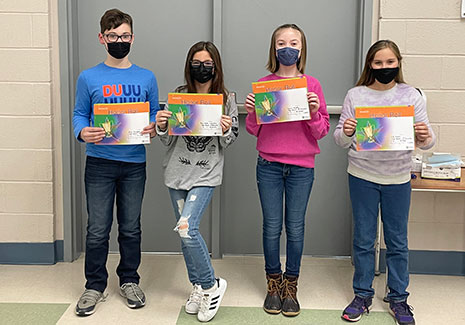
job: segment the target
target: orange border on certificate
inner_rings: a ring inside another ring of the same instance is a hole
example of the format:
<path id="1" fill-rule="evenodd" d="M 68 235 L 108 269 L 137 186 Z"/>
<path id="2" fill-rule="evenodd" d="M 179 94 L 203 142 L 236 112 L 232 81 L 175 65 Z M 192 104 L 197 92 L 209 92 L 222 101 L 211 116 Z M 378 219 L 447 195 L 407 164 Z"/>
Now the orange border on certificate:
<path id="1" fill-rule="evenodd" d="M 168 104 L 192 105 L 223 105 L 223 94 L 219 94 L 187 93 L 168 93 Z"/>
<path id="2" fill-rule="evenodd" d="M 258 82 L 253 82 L 252 85 L 253 93 L 261 93 L 279 91 L 300 88 L 307 88 L 307 81 L 306 77 L 300 77 L 296 78 L 291 78 L 278 80 L 274 80 Z"/>
<path id="3" fill-rule="evenodd" d="M 403 117 L 413 117 L 415 114 L 413 105 L 409 105 L 405 106 L 389 106 L 367 107 L 355 107 L 355 118 L 380 118 Z"/>
<path id="4" fill-rule="evenodd" d="M 94 115 L 105 115 L 122 114 L 141 113 L 150 112 L 150 107 L 149 102 L 132 102 L 130 103 L 118 103 L 98 104 L 94 104 Z"/>

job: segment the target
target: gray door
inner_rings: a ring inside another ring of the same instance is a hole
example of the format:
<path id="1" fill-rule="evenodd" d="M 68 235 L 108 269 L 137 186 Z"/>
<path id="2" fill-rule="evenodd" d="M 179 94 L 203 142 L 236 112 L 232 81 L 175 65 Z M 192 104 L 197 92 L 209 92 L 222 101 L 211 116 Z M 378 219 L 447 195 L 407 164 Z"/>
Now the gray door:
<path id="1" fill-rule="evenodd" d="M 352 87 L 356 80 L 360 53 L 358 40 L 361 26 L 360 14 L 363 1 L 351 0 L 322 0 L 264 1 L 232 0 L 223 2 L 222 31 L 222 53 L 225 64 L 225 78 L 227 85 L 235 85 L 232 89 L 238 92 L 238 101 L 242 101 L 251 90 L 250 83 L 269 73 L 264 68 L 267 61 L 269 44 L 272 32 L 277 26 L 287 23 L 295 23 L 306 33 L 308 53 L 306 72 L 320 80 L 328 105 L 341 105 L 347 90 Z M 304 254 L 334 256 L 350 255 L 351 217 L 349 206 L 346 171 L 347 163 L 347 153 L 334 144 L 332 133 L 338 121 L 339 115 L 331 115 L 331 132 L 319 143 L 322 153 L 316 157 L 315 179 L 307 212 Z M 255 168 L 257 153 L 255 149 L 256 139 L 246 132 L 244 118 L 241 118 L 240 137 L 236 144 L 227 152 L 224 185 L 222 189 L 222 248 L 225 253 L 237 254 L 248 253 L 262 253 L 261 237 L 262 227 L 261 211 L 255 177 Z M 283 244 L 281 252 L 285 253 Z M 281 236 L 284 243 L 285 236 Z"/>
<path id="2" fill-rule="evenodd" d="M 104 60 L 106 56 L 103 46 L 98 43 L 99 20 L 105 10 L 116 7 L 131 14 L 134 19 L 135 42 L 131 52 L 131 61 L 153 71 L 158 78 L 160 102 L 166 101 L 167 93 L 183 82 L 183 70 L 185 57 L 190 46 L 199 40 L 210 40 L 215 42 L 222 54 L 227 88 L 237 93 L 237 100 L 240 105 L 249 91 L 251 82 L 266 74 L 265 67 L 271 33 L 278 25 L 291 22 L 300 26 L 306 33 L 309 52 L 307 72 L 320 80 L 328 105 L 341 106 L 346 91 L 355 83 L 360 66 L 362 31 L 368 28 L 363 22 L 363 9 L 368 1 L 358 0 L 292 0 L 288 1 L 268 0 L 186 0 L 160 1 L 140 0 L 131 2 L 120 0 L 72 0 L 78 54 L 75 74 Z M 224 180 L 202 222 L 201 230 L 214 255 L 261 253 L 261 213 L 255 181 L 255 167 L 256 161 L 255 138 L 247 134 L 242 114 L 239 140 L 226 152 Z M 321 153 L 316 159 L 315 178 L 307 215 L 305 254 L 335 256 L 350 255 L 351 216 L 348 196 L 346 170 L 347 163 L 346 152 L 335 145 L 331 135 L 339 116 L 331 115 L 331 133 L 320 142 Z M 179 239 L 172 230 L 175 224 L 174 217 L 168 193 L 163 183 L 161 168 L 163 149 L 156 137 L 147 148 L 148 176 L 142 214 L 143 252 L 179 252 Z M 114 223 L 111 236 L 111 251 L 117 251 L 116 227 Z M 82 215 L 82 239 L 85 235 L 85 201 L 81 199 Z M 84 147 L 81 146 L 80 158 L 81 174 L 84 166 Z"/>

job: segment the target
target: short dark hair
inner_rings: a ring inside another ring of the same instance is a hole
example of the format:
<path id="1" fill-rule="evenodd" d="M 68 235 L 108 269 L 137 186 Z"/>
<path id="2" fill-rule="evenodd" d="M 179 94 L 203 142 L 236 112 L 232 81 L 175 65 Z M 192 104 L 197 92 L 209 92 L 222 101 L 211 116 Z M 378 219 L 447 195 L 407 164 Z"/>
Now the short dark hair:
<path id="1" fill-rule="evenodd" d="M 123 12 L 118 9 L 114 8 L 114 9 L 107 10 L 101 18 L 100 23 L 101 31 L 102 35 L 105 31 L 116 28 L 125 23 L 129 25 L 131 29 L 131 34 L 133 31 L 133 22 L 132 17 L 128 14 Z"/>

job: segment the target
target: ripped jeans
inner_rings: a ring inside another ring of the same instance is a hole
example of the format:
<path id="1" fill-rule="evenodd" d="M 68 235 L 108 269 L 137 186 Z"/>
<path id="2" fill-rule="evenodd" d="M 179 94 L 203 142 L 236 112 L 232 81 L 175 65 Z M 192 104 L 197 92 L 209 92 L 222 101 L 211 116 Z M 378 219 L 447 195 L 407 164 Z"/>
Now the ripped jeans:
<path id="1" fill-rule="evenodd" d="M 213 287 L 215 280 L 214 271 L 212 267 L 208 249 L 204 240 L 199 231 L 199 227 L 203 214 L 209 203 L 213 193 L 214 187 L 194 187 L 188 191 L 186 190 L 176 190 L 169 187 L 169 191 L 177 222 L 176 227 L 173 229 L 179 234 L 181 241 L 181 246 L 187 268 L 189 279 L 192 284 L 199 284 L 204 290 Z"/>

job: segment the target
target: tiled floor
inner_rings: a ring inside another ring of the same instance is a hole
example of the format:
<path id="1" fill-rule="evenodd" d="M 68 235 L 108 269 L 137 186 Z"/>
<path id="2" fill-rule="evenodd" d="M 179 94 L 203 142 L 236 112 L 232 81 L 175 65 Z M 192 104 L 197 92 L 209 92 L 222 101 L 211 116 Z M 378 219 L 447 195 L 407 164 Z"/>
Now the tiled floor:
<path id="1" fill-rule="evenodd" d="M 147 304 L 144 308 L 137 310 L 128 309 L 119 295 L 115 269 L 119 259 L 119 255 L 110 255 L 107 267 L 110 274 L 107 300 L 99 305 L 95 314 L 86 318 L 79 318 L 74 315 L 74 306 L 83 290 L 84 283 L 83 266 L 83 257 L 72 263 L 60 263 L 50 266 L 20 266 L 0 265 L 0 278 L 2 282 L 0 302 L 72 303 L 60 320 L 58 324 L 175 324 L 180 308 L 184 304 L 190 290 L 182 255 L 154 255 L 144 254 L 139 272 L 141 276 L 141 286 L 147 297 Z M 421 325 L 434 324 L 465 324 L 465 277 L 418 275 L 411 275 L 409 290 L 412 294 L 408 302 L 414 306 L 417 323 Z M 302 308 L 341 310 L 353 297 L 351 286 L 352 267 L 349 259 L 327 259 L 303 257 L 298 295 Z M 222 304 L 226 306 L 261 306 L 266 288 L 265 284 L 262 257 L 231 257 L 213 261 L 216 275 L 226 278 L 229 286 Z M 374 285 L 377 295 L 372 309 L 379 311 L 387 311 L 387 305 L 381 300 L 384 293 L 384 275 L 375 278 Z"/>

